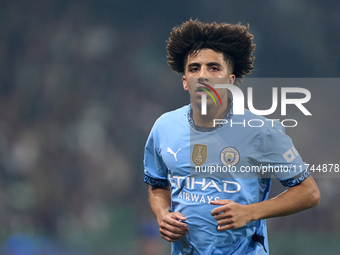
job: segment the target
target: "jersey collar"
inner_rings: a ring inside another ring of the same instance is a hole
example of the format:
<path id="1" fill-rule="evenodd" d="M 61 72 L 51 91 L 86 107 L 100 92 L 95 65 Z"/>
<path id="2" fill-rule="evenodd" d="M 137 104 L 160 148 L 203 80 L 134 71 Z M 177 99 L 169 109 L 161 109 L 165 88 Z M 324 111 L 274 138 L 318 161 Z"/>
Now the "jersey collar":
<path id="1" fill-rule="evenodd" d="M 194 121 L 192 117 L 192 106 L 190 103 L 189 106 L 187 114 L 187 118 L 190 125 L 194 130 L 202 132 L 208 132 L 213 131 L 220 128 L 224 126 L 226 122 L 217 124 L 215 127 L 205 127 L 197 126 L 194 122 Z M 232 99 L 228 98 L 228 111 L 226 115 L 224 117 L 225 120 L 229 120 L 233 115 L 233 103 Z"/>

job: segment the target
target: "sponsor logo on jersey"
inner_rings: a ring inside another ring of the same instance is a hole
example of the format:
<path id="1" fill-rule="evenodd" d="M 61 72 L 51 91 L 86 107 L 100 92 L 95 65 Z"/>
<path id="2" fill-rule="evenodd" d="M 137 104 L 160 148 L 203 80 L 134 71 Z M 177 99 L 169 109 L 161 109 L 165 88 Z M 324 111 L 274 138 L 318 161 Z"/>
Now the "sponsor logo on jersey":
<path id="1" fill-rule="evenodd" d="M 192 155 L 192 159 L 193 163 L 197 166 L 200 166 L 206 162 L 207 158 L 208 146 L 203 144 L 195 144 L 193 148 Z"/>
<path id="2" fill-rule="evenodd" d="M 241 189 L 241 184 L 237 182 L 225 180 L 208 178 L 199 178 L 184 176 L 175 176 L 170 173 L 169 172 L 168 178 L 169 180 L 171 185 L 175 187 L 181 188 L 185 187 L 188 190 L 200 191 L 204 191 L 214 189 L 219 192 L 232 193 L 236 193 L 240 191 Z"/>
<path id="3" fill-rule="evenodd" d="M 236 165 L 239 161 L 240 159 L 240 155 L 239 153 L 235 148 L 231 147 L 227 147 L 223 149 L 220 155 L 220 159 L 223 165 L 224 164 L 226 166 L 232 166 Z"/>

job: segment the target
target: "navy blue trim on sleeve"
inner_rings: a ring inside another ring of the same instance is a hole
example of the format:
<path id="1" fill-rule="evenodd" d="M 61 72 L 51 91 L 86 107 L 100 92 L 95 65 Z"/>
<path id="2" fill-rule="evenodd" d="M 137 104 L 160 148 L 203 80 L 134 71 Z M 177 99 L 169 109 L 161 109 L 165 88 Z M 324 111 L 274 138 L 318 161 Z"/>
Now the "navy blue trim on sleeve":
<path id="1" fill-rule="evenodd" d="M 148 184 L 152 186 L 169 186 L 170 184 L 168 180 L 167 179 L 163 180 L 165 179 L 158 179 L 152 178 L 144 174 L 143 181 Z"/>
<path id="2" fill-rule="evenodd" d="M 307 170 L 292 178 L 286 180 L 280 181 L 282 185 L 288 187 L 292 187 L 298 185 L 304 180 L 308 177 L 310 176 L 310 172 Z"/>

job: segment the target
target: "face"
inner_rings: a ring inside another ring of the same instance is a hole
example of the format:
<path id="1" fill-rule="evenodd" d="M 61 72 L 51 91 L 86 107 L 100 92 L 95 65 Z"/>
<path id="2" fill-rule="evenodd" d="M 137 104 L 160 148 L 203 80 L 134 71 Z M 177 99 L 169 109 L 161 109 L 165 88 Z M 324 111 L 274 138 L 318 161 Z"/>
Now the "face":
<path id="1" fill-rule="evenodd" d="M 211 49 L 200 49 L 198 53 L 192 56 L 188 56 L 187 62 L 185 68 L 185 72 L 183 78 L 183 88 L 189 92 L 192 104 L 194 103 L 200 106 L 202 94 L 207 94 L 201 89 L 203 88 L 214 94 L 208 86 L 214 87 L 214 84 L 233 84 L 235 79 L 235 75 L 231 74 L 228 68 L 228 66 L 224 59 L 223 53 L 216 52 Z M 223 104 L 227 99 L 227 89 L 215 89 L 219 95 Z M 213 99 L 209 96 L 207 96 L 207 104 L 214 104 Z"/>

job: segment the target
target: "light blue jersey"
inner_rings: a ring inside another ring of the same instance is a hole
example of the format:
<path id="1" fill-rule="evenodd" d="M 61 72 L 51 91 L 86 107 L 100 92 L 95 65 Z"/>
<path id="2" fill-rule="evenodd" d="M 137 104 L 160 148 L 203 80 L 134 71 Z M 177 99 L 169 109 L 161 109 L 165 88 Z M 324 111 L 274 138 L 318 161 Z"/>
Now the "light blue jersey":
<path id="1" fill-rule="evenodd" d="M 268 242 L 265 220 L 251 221 L 242 228 L 224 231 L 217 231 L 217 222 L 211 214 L 212 210 L 218 206 L 209 204 L 212 200 L 228 199 L 244 205 L 263 201 L 268 198 L 271 180 L 270 176 L 275 175 L 284 186 L 296 186 L 310 175 L 290 139 L 284 132 L 284 128 L 281 124 L 253 114 L 245 109 L 245 115 L 233 115 L 231 109 L 222 124 L 213 129 L 196 127 L 190 115 L 192 106 L 188 105 L 174 111 L 163 114 L 155 123 L 148 138 L 145 149 L 144 168 L 144 182 L 150 185 L 171 186 L 171 211 L 182 213 L 187 219 L 187 224 L 190 230 L 187 235 L 182 237 L 179 241 L 172 243 L 172 255 L 189 254 L 202 254 L 206 255 L 229 254 L 268 254 Z"/>

